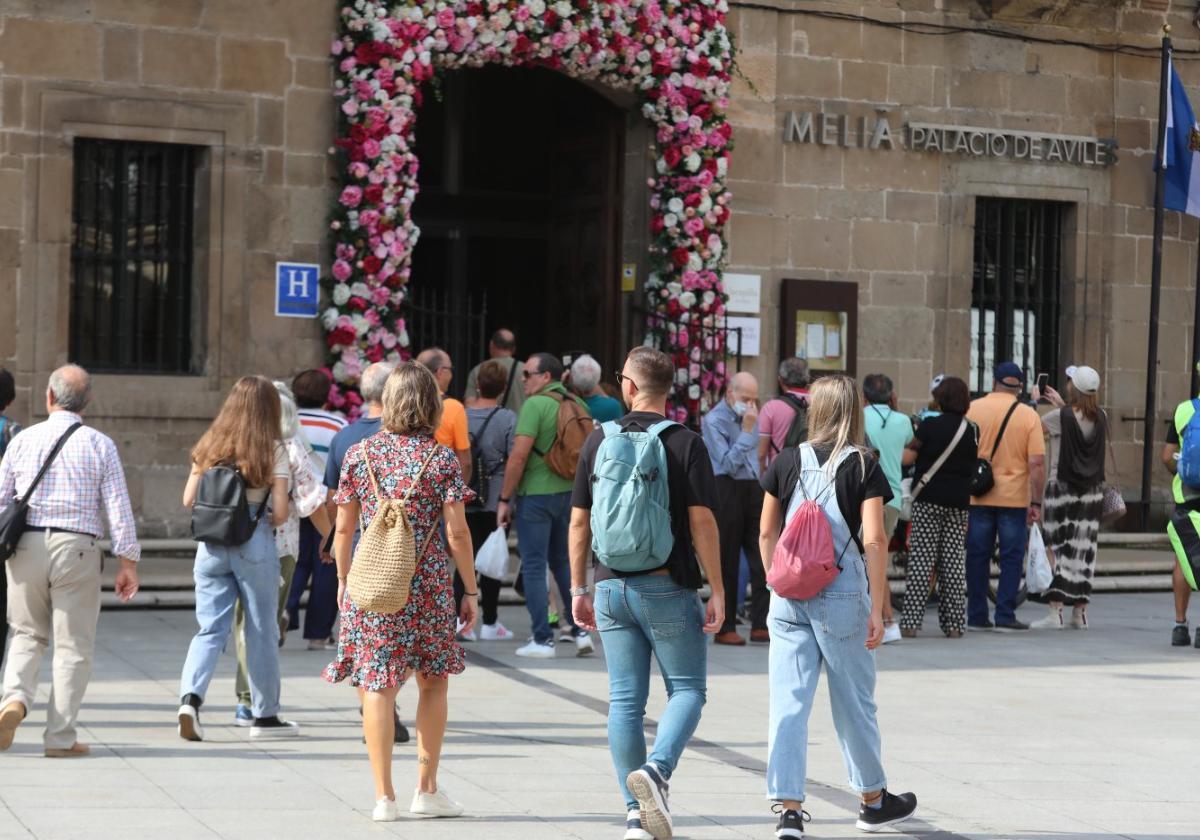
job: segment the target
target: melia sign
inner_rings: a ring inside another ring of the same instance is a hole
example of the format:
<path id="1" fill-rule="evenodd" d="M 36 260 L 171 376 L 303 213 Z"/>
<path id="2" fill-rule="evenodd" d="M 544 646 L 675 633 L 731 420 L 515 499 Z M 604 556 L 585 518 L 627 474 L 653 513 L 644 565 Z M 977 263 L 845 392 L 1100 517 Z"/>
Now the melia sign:
<path id="1" fill-rule="evenodd" d="M 995 158 L 1101 167 L 1117 162 L 1113 142 L 1101 138 L 1006 129 L 910 122 L 903 127 L 907 150 L 963 155 L 968 157 Z M 844 114 L 804 113 L 789 112 L 785 118 L 783 141 L 874 150 L 897 148 L 898 144 L 886 115 L 853 117 Z"/>

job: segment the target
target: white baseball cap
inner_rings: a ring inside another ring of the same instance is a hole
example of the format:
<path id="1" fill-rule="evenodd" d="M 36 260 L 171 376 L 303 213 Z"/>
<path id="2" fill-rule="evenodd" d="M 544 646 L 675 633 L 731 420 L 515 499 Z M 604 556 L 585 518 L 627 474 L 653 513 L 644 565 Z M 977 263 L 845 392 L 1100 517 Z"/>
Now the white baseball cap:
<path id="1" fill-rule="evenodd" d="M 1095 394 L 1099 389 L 1101 380 L 1097 371 L 1089 366 L 1072 366 L 1066 368 L 1066 374 L 1079 392 L 1085 394 Z"/>
<path id="2" fill-rule="evenodd" d="M 930 393 L 932 394 L 940 385 L 945 380 L 946 376 L 945 374 L 937 374 L 932 380 L 930 386 Z"/>

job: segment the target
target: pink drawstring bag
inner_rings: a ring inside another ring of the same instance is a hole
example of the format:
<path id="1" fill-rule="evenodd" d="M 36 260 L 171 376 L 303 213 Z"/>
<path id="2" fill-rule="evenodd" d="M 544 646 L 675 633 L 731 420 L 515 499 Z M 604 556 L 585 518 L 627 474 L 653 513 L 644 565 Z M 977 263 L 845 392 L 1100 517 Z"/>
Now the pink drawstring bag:
<path id="1" fill-rule="evenodd" d="M 823 509 L 814 499 L 806 497 L 787 524 L 775 548 L 767 581 L 772 590 L 780 596 L 792 600 L 804 600 L 814 597 L 827 587 L 838 575 L 840 571 L 834 549 L 832 529 Z M 798 490 L 803 490 L 803 482 L 799 482 Z"/>

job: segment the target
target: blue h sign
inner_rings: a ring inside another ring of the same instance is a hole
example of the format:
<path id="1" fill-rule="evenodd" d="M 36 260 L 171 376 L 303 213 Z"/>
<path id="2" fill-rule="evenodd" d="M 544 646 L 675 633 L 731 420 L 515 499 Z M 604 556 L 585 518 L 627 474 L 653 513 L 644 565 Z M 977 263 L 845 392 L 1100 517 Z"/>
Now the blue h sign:
<path id="1" fill-rule="evenodd" d="M 307 264 L 276 262 L 276 278 L 275 315 L 285 317 L 312 318 L 318 316 L 319 300 L 319 266 L 315 264 Z"/>

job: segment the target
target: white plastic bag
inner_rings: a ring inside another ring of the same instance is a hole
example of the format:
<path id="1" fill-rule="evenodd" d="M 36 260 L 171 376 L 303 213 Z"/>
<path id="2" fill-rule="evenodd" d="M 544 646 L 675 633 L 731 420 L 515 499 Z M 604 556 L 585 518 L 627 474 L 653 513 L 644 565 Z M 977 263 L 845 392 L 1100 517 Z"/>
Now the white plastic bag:
<path id="1" fill-rule="evenodd" d="M 503 527 L 495 529 L 478 549 L 475 558 L 475 566 L 478 573 L 491 578 L 501 580 L 507 575 L 509 563 L 509 552 L 507 534 Z"/>
<path id="2" fill-rule="evenodd" d="M 1031 526 L 1026 554 L 1026 588 L 1029 593 L 1036 594 L 1047 591 L 1052 584 L 1053 576 L 1046 547 L 1039 526 L 1035 524 Z"/>

